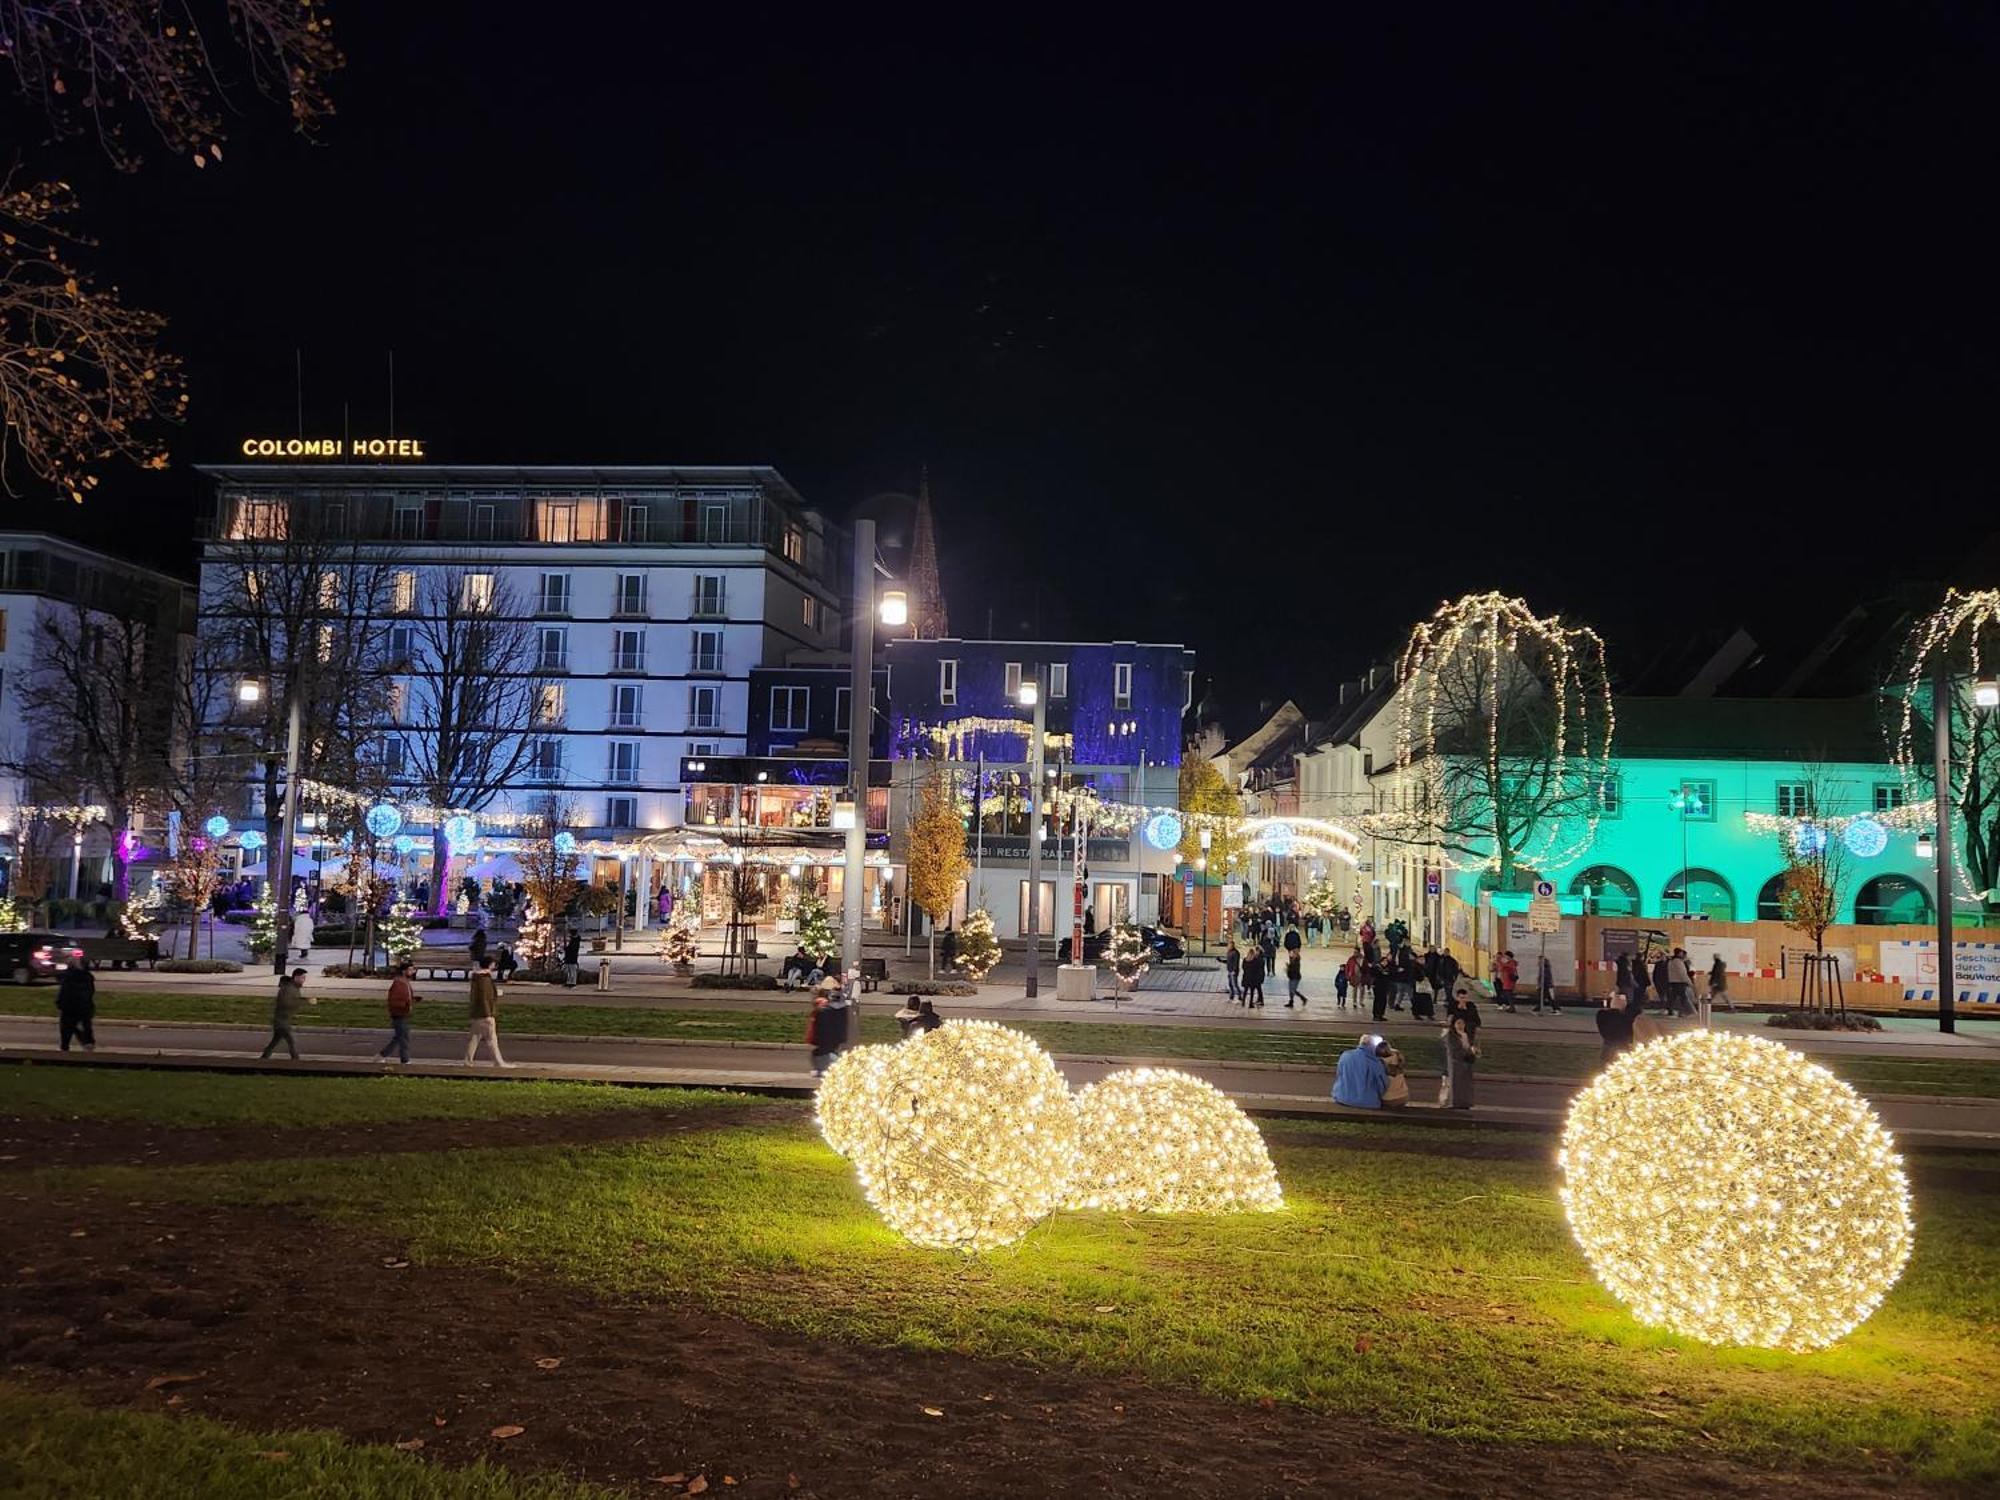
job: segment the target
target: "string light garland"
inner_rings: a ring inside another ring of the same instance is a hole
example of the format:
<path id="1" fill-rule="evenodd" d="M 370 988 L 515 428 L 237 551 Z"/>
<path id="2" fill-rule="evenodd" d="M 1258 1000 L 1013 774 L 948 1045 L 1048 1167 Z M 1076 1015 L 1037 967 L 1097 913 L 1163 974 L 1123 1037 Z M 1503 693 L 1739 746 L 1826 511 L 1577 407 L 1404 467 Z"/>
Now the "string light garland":
<path id="1" fill-rule="evenodd" d="M 1609 778 L 1615 721 L 1603 642 L 1593 630 L 1537 614 L 1521 599 L 1487 591 L 1441 604 L 1430 619 L 1415 626 L 1398 664 L 1396 761 L 1402 793 L 1399 805 L 1357 820 L 1365 832 L 1432 850 L 1431 858 L 1460 870 L 1499 870 L 1504 858 L 1518 868 L 1555 869 L 1573 863 L 1592 847 L 1601 809 L 1601 789 Z M 1545 698 L 1550 716 L 1543 739 L 1530 745 L 1510 745 L 1503 725 L 1519 720 L 1521 700 Z M 1451 824 L 1441 842 L 1439 822 Z"/>
<path id="2" fill-rule="evenodd" d="M 1927 724 L 1919 734 L 1916 713 L 1928 685 L 1941 670 L 1976 681 L 1992 676 L 1988 644 L 2000 644 L 2000 590 L 1962 591 L 1949 587 L 1939 608 L 1913 628 L 1906 649 L 1907 674 L 1899 693 L 1901 700 L 1891 757 L 1904 784 L 1906 808 L 1910 805 L 1923 777 L 1930 773 L 1930 744 L 1936 726 Z M 1957 776 L 1957 787 L 1934 787 L 1929 821 L 1937 825 L 1937 836 L 1954 838 L 1954 874 L 1961 895 L 1983 901 L 1991 894 L 1975 889 L 1961 827 L 1936 817 L 1938 798 L 1944 798 L 1946 807 L 1964 807 L 1968 782 L 1981 758 L 1956 744 L 1950 757 Z M 1963 658 L 1964 671 L 1952 671 L 1954 656 Z M 1968 718 L 1968 734 L 1978 735 Z"/>
<path id="3" fill-rule="evenodd" d="M 1078 1094 L 1079 1151 L 1068 1207 L 1085 1210 L 1215 1214 L 1248 1211 L 1273 1211 L 1283 1207 L 1282 1189 L 1261 1134 L 1240 1107 L 1207 1081 L 1176 1070 L 1137 1068 L 1112 1073 Z"/>
<path id="4" fill-rule="evenodd" d="M 1600 1282 L 1643 1323 L 1714 1344 L 1810 1351 L 1833 1343 L 1871 1315 L 1907 1264 L 1913 1235 L 1907 1180 L 1889 1133 L 1854 1089 L 1800 1054 L 1763 1038 L 1705 1030 L 1677 1034 L 1626 1052 L 1572 1103 L 1559 1158 L 1564 1177 L 1561 1198 L 1573 1233 Z"/>

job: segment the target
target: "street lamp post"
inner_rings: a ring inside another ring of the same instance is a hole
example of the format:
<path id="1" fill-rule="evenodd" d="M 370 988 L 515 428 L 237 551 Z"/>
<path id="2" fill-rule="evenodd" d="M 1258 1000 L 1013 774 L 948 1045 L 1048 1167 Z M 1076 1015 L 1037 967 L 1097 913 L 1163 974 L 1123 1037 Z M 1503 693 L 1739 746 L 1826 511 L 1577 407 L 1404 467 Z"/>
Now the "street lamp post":
<path id="1" fill-rule="evenodd" d="M 1955 1033 L 1955 982 L 1953 958 L 1952 825 L 1950 747 L 1951 682 L 1942 652 L 1933 682 L 1935 809 L 1937 832 L 1934 847 L 1935 909 L 1938 927 L 1938 1022 L 1941 1033 Z"/>
<path id="2" fill-rule="evenodd" d="M 1030 783 L 1030 823 L 1028 843 L 1028 871 L 1025 996 L 1030 999 L 1037 998 L 1039 990 L 1039 895 L 1042 841 L 1042 800 L 1046 790 L 1044 784 L 1044 746 L 1046 719 L 1045 696 L 1041 690 L 1042 666 L 1038 663 L 1020 684 L 1018 700 L 1022 706 L 1032 708 L 1029 769 Z M 1079 937 L 1072 947 L 1080 953 Z"/>
<path id="3" fill-rule="evenodd" d="M 1199 830 L 1198 837 L 1201 854 L 1198 864 L 1199 879 L 1197 883 L 1201 893 L 1202 919 L 1202 952 L 1205 957 L 1208 952 L 1208 923 L 1209 915 L 1208 886 L 1205 874 L 1212 842 L 1212 829 L 1204 824 Z"/>
<path id="4" fill-rule="evenodd" d="M 278 837 L 271 845 L 269 876 L 276 896 L 277 921 L 281 925 L 290 920 L 292 896 L 290 882 L 294 842 L 293 827 L 297 812 L 297 783 L 300 752 L 302 705 L 295 683 L 288 682 L 288 703 L 285 783 L 280 803 Z M 264 686 L 258 679 L 246 678 L 239 681 L 237 695 L 239 703 L 253 706 L 263 700 Z M 273 972 L 281 977 L 285 972 L 289 946 L 281 939 L 273 947 Z"/>
<path id="5" fill-rule="evenodd" d="M 855 521 L 848 754 L 848 791 L 852 813 L 846 818 L 842 928 L 842 971 L 857 973 L 861 964 L 865 890 L 867 818 L 873 711 L 872 680 L 876 611 L 876 525 L 873 519 L 861 518 Z M 881 621 L 892 627 L 903 625 L 909 616 L 907 596 L 902 590 L 886 589 L 879 600 Z"/>

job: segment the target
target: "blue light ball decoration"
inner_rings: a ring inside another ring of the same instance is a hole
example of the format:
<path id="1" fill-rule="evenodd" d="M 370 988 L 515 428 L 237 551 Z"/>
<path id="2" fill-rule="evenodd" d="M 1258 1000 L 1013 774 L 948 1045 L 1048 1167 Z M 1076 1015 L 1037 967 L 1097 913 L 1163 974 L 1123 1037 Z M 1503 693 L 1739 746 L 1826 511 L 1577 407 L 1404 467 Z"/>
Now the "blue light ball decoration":
<path id="1" fill-rule="evenodd" d="M 266 843 L 266 836 L 255 828 L 243 832 L 239 837 L 239 846 L 247 852 L 254 853 L 262 849 Z"/>
<path id="2" fill-rule="evenodd" d="M 455 849 L 467 848 L 475 841 L 478 835 L 477 825 L 473 818 L 463 815 L 457 815 L 448 819 L 442 827 L 448 845 Z"/>
<path id="3" fill-rule="evenodd" d="M 365 816 L 365 824 L 370 834 L 379 839 L 393 836 L 401 829 L 403 820 L 400 810 L 394 805 L 387 803 L 379 803 L 369 808 Z"/>
<path id="4" fill-rule="evenodd" d="M 1882 823 L 1871 817 L 1863 816 L 1852 819 L 1842 830 L 1842 839 L 1850 853 L 1860 858 L 1874 858 L 1886 849 L 1889 840 L 1888 830 Z"/>
<path id="5" fill-rule="evenodd" d="M 1148 818 L 1143 830 L 1147 843 L 1157 850 L 1170 851 L 1178 848 L 1183 838 L 1183 825 L 1181 819 L 1173 812 L 1159 812 Z"/>
<path id="6" fill-rule="evenodd" d="M 1828 840 L 1827 830 L 1820 824 L 1809 822 L 1801 822 L 1792 831 L 1792 842 L 1797 855 L 1810 859 L 1824 851 Z"/>
<path id="7" fill-rule="evenodd" d="M 229 834 L 231 827 L 228 819 L 219 813 L 208 818 L 203 826 L 205 831 L 211 840 L 219 841 Z"/>
<path id="8" fill-rule="evenodd" d="M 552 842 L 554 850 L 560 855 L 566 856 L 575 853 L 577 849 L 577 840 L 574 834 L 567 830 L 560 830 L 554 836 Z"/>
<path id="9" fill-rule="evenodd" d="M 1287 857 L 1292 853 L 1294 830 L 1290 824 L 1283 822 L 1273 822 L 1265 826 L 1262 840 L 1265 848 L 1269 853 L 1280 858 Z"/>
<path id="10" fill-rule="evenodd" d="M 417 840 L 408 834 L 397 834 L 393 841 L 394 852 L 399 856 L 407 856 L 415 851 L 418 845 Z"/>

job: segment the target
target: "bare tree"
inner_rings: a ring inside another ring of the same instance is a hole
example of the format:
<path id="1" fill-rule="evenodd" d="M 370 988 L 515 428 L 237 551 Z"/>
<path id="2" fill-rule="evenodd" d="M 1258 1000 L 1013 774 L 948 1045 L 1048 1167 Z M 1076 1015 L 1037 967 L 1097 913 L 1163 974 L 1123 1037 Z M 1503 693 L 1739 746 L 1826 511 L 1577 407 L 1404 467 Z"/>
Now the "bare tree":
<path id="1" fill-rule="evenodd" d="M 543 973 L 553 969 L 557 954 L 556 923 L 579 894 L 578 870 L 581 860 L 573 839 L 561 839 L 573 816 L 572 805 L 551 792 L 540 797 L 520 829 L 521 847 L 517 856 L 532 911 L 523 922 L 520 937 L 523 962 L 530 972 Z"/>
<path id="2" fill-rule="evenodd" d="M 228 673 L 218 656 L 216 642 L 198 637 L 191 649 L 178 654 L 167 697 L 164 728 L 152 747 L 157 760 L 148 778 L 179 830 L 170 856 L 169 877 L 177 896 L 190 905 L 187 957 L 195 957 L 201 909 L 214 889 L 220 854 L 201 832 L 208 818 L 221 809 L 225 797 L 240 781 L 240 762 L 229 754 L 217 727 L 231 697 Z M 288 884 L 274 878 L 273 891 L 284 893 Z M 266 858 L 275 856 L 274 840 Z M 280 898 L 280 921 L 286 911 Z"/>
<path id="3" fill-rule="evenodd" d="M 402 717 L 414 726 L 409 735 L 411 781 L 436 808 L 477 814 L 508 786 L 527 761 L 543 680 L 537 670 L 537 641 L 516 593 L 495 573 L 446 568 L 428 576 L 415 622 L 408 700 Z M 433 832 L 436 913 L 447 910 L 449 849 L 440 819 Z"/>

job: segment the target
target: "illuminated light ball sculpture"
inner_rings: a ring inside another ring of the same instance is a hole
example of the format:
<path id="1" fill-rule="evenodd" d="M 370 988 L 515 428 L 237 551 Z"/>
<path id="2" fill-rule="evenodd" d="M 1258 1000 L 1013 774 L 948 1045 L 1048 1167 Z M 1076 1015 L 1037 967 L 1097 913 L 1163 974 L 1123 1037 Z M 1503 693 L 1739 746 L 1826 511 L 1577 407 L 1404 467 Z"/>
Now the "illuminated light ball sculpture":
<path id="1" fill-rule="evenodd" d="M 393 841 L 393 847 L 396 854 L 400 856 L 406 856 L 414 852 L 417 847 L 417 842 L 415 838 L 406 834 L 398 834 Z"/>
<path id="2" fill-rule="evenodd" d="M 1793 829 L 1792 842 L 1796 853 L 1803 858 L 1811 858 L 1821 853 L 1828 844 L 1828 833 L 1824 826 L 1810 822 L 1801 822 Z"/>
<path id="3" fill-rule="evenodd" d="M 1260 1132 L 1239 1107 L 1207 1081 L 1176 1070 L 1138 1068 L 1114 1072 L 1078 1095 L 1079 1151 L 1068 1206 L 1074 1209 L 1205 1214 L 1282 1209 L 1282 1188 Z"/>
<path id="4" fill-rule="evenodd" d="M 477 825 L 473 818 L 463 815 L 456 815 L 446 820 L 443 826 L 443 831 L 448 845 L 455 849 L 464 849 L 473 844 L 477 837 Z"/>
<path id="5" fill-rule="evenodd" d="M 1869 1317 L 1898 1278 L 1910 1255 L 1913 1232 L 1905 1174 L 1889 1134 L 1866 1102 L 1834 1075 L 1784 1046 L 1753 1036 L 1694 1030 L 1626 1052 L 1574 1101 L 1562 1137 L 1563 1199 L 1571 1229 L 1600 1282 L 1643 1323 L 1708 1343 L 1807 1351 L 1830 1345 Z"/>
<path id="6" fill-rule="evenodd" d="M 1182 820 L 1175 813 L 1162 811 L 1149 817 L 1143 826 L 1144 838 L 1155 850 L 1168 851 L 1178 848 L 1184 833 Z"/>
<path id="7" fill-rule="evenodd" d="M 975 1252 L 1010 1244 L 1063 1204 L 1068 1194 L 1077 1146 L 1077 1108 L 1051 1058 L 1031 1037 L 991 1022 L 954 1020 L 893 1048 L 876 1081 L 873 1106 L 851 1132 L 842 1126 L 864 1195 L 889 1226 L 918 1246 Z"/>
<path id="8" fill-rule="evenodd" d="M 210 839 L 219 841 L 227 836 L 230 831 L 231 826 L 228 819 L 219 813 L 208 818 L 203 826 Z"/>
<path id="9" fill-rule="evenodd" d="M 1887 828 L 1875 818 L 1863 816 L 1849 820 L 1842 832 L 1843 842 L 1850 853 L 1860 858 L 1875 858 L 1886 849 L 1889 839 Z"/>
<path id="10" fill-rule="evenodd" d="M 254 829 L 243 831 L 239 838 L 240 847 L 248 852 L 254 853 L 265 847 L 266 839 L 263 833 Z"/>
<path id="11" fill-rule="evenodd" d="M 816 1124 L 828 1145 L 843 1157 L 852 1157 L 857 1140 L 863 1139 L 871 1115 L 877 1105 L 879 1084 L 895 1044 L 875 1044 L 854 1048 L 839 1055 L 819 1081 L 815 1099 Z"/>
<path id="12" fill-rule="evenodd" d="M 369 808 L 365 816 L 365 825 L 369 833 L 379 839 L 392 837 L 402 828 L 403 819 L 400 810 L 392 804 L 379 803 Z"/>
<path id="13" fill-rule="evenodd" d="M 577 849 L 577 840 L 574 834 L 567 830 L 562 830 L 553 835 L 552 846 L 557 854 L 565 856 L 575 853 Z"/>

